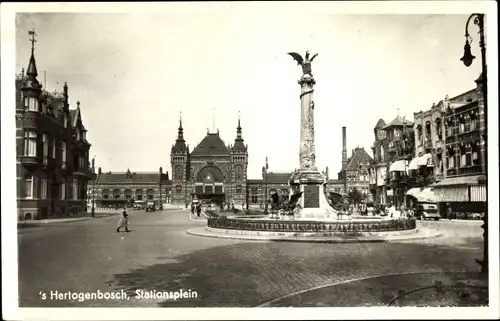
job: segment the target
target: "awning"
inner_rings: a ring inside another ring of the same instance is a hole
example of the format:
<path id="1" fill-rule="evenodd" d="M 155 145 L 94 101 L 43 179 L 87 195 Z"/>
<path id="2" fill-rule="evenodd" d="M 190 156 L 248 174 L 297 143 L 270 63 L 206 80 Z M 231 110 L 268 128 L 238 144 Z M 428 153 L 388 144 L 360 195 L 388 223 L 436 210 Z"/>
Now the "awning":
<path id="1" fill-rule="evenodd" d="M 417 200 L 420 202 L 426 202 L 435 203 L 439 200 L 435 193 L 433 188 L 427 187 L 428 188 L 424 188 L 417 196 Z"/>
<path id="2" fill-rule="evenodd" d="M 390 166 L 390 172 L 398 171 L 400 172 L 404 172 L 406 171 L 406 167 L 405 160 L 400 160 L 393 162 Z"/>
<path id="3" fill-rule="evenodd" d="M 419 165 L 418 166 L 419 160 L 418 156 L 417 158 L 412 159 L 409 164 L 409 170 L 414 170 L 418 169 Z"/>
<path id="4" fill-rule="evenodd" d="M 415 170 L 419 168 L 420 167 L 426 166 L 429 167 L 434 167 L 432 156 L 430 153 L 426 154 L 422 155 L 424 156 L 413 158 L 409 164 L 409 170 Z"/>
<path id="5" fill-rule="evenodd" d="M 475 175 L 471 176 L 462 176 L 458 177 L 446 178 L 432 185 L 433 187 L 448 186 L 470 185 L 478 185 L 480 181 L 484 179 L 484 175 Z"/>
<path id="6" fill-rule="evenodd" d="M 469 202 L 469 186 L 440 186 L 434 188 L 435 196 L 439 202 Z"/>
<path id="7" fill-rule="evenodd" d="M 416 198 L 418 195 L 419 193 L 420 195 L 421 189 L 419 188 L 411 188 L 411 189 L 407 191 L 406 195 L 408 195 L 412 196 Z"/>
<path id="8" fill-rule="evenodd" d="M 487 196 L 486 185 L 479 185 L 477 186 L 471 186 L 470 189 L 470 201 L 473 202 L 486 202 L 487 200 Z"/>
<path id="9" fill-rule="evenodd" d="M 433 167 L 432 155 L 429 152 L 428 154 L 424 154 L 424 155 L 418 158 L 418 166 L 424 166 Z"/>

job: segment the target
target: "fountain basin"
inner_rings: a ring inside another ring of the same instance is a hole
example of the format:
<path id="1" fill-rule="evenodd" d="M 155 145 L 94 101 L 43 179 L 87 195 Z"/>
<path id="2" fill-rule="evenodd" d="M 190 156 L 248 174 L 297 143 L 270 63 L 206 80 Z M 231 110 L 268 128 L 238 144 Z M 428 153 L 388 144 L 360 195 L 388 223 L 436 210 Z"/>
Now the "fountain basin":
<path id="1" fill-rule="evenodd" d="M 212 217 L 208 218 L 207 229 L 215 232 L 219 232 L 235 234 L 251 234 L 292 237 L 301 236 L 367 236 L 365 237 L 396 235 L 412 233 L 416 232 L 416 220 L 404 218 L 402 219 L 391 219 L 376 217 L 372 217 L 360 219 L 356 219 L 330 220 L 326 221 L 318 220 L 287 220 L 250 217 L 233 216 L 231 217 Z"/>

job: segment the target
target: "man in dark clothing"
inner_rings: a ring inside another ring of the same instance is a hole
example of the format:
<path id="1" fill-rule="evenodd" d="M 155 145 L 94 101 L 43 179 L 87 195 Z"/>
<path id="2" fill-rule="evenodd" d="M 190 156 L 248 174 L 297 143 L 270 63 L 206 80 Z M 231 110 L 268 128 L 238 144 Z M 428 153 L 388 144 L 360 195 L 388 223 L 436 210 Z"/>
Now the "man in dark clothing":
<path id="1" fill-rule="evenodd" d="M 201 208 L 200 204 L 198 204 L 197 209 L 197 216 L 200 217 L 201 212 Z"/>

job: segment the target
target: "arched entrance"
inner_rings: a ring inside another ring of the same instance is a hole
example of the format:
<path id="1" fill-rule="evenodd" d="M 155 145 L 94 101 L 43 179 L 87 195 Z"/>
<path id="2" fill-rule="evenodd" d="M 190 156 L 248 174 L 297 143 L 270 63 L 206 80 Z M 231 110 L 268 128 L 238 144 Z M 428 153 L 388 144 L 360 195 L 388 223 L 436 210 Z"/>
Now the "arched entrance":
<path id="1" fill-rule="evenodd" d="M 224 183 L 224 175 L 218 167 L 214 166 L 206 166 L 197 173 L 193 191 L 192 196 L 202 201 L 210 201 L 219 205 L 223 202 L 225 198 Z"/>

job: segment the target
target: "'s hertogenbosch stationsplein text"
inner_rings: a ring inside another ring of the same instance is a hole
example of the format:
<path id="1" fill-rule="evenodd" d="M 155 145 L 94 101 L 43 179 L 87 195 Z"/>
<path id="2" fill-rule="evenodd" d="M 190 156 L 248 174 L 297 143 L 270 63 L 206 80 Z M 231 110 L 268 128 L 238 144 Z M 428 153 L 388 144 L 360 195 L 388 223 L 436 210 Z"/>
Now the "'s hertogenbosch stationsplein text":
<path id="1" fill-rule="evenodd" d="M 75 292 L 69 291 L 63 292 L 55 290 L 52 290 L 47 293 L 40 293 L 43 300 L 49 299 L 52 300 L 72 300 L 81 302 L 88 300 L 131 300 L 129 298 L 143 300 L 171 300 L 194 299 L 198 298 L 197 292 L 190 289 L 186 290 L 181 289 L 176 291 L 139 290 L 135 290 L 133 294 L 125 292 L 124 290 L 113 292 L 105 292 L 98 290 L 94 292 Z"/>

